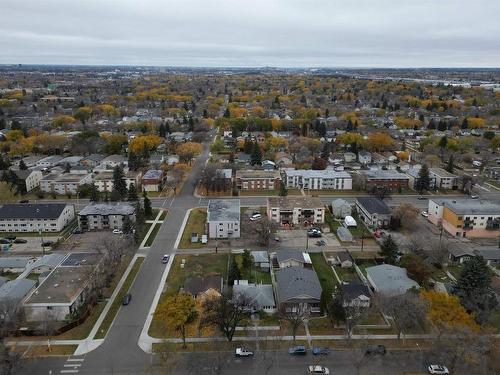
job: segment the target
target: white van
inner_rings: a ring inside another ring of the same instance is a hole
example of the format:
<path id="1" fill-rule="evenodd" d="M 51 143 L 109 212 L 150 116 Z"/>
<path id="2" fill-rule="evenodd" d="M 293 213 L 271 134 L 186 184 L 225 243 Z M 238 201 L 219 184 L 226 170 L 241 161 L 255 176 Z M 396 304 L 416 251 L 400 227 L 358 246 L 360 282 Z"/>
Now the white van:
<path id="1" fill-rule="evenodd" d="M 250 218 L 251 221 L 255 221 L 261 219 L 262 217 L 263 216 L 259 213 L 254 213 Z"/>

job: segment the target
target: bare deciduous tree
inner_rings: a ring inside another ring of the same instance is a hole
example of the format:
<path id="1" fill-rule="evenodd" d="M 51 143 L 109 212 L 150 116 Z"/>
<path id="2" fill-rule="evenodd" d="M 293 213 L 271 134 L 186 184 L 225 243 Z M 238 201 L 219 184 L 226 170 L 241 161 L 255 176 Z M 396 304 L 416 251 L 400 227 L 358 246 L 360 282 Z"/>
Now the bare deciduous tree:
<path id="1" fill-rule="evenodd" d="M 309 317 L 310 313 L 308 308 L 303 304 L 282 304 L 279 309 L 277 314 L 279 318 L 287 322 L 291 331 L 294 340 L 295 342 L 297 332 L 300 326 L 303 325 L 305 320 Z"/>

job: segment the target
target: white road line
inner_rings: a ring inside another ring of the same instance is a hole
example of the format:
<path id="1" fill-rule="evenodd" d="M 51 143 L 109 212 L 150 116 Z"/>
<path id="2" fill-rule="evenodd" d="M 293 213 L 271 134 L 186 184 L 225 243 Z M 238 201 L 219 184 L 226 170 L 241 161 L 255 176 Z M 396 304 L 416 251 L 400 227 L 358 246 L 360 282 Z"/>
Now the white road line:
<path id="1" fill-rule="evenodd" d="M 78 373 L 79 370 L 61 370 L 60 373 Z"/>
<path id="2" fill-rule="evenodd" d="M 68 358 L 67 361 L 70 362 L 83 362 L 84 360 L 84 358 Z"/>
<path id="3" fill-rule="evenodd" d="M 63 365 L 65 366 L 63 367 L 72 367 L 77 368 L 75 367 L 80 367 L 83 365 L 80 363 L 67 363 Z"/>

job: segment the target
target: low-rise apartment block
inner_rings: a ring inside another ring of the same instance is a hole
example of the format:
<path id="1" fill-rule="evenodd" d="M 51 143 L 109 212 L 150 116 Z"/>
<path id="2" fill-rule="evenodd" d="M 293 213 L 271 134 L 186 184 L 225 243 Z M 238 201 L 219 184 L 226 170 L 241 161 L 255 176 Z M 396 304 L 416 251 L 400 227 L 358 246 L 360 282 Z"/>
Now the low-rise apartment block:
<path id="1" fill-rule="evenodd" d="M 457 175 L 450 173 L 442 168 L 430 168 L 429 173 L 430 179 L 435 178 L 436 184 L 435 184 L 437 189 L 457 189 L 459 177 Z"/>
<path id="2" fill-rule="evenodd" d="M 371 188 L 378 187 L 385 187 L 391 190 L 404 189 L 408 188 L 409 184 L 409 177 L 405 174 L 394 171 L 388 170 L 370 170 L 368 171 L 362 171 L 361 174 L 365 181 L 365 187 L 367 190 Z"/>
<path id="3" fill-rule="evenodd" d="M 54 193 L 58 194 L 63 195 L 67 194 L 76 195 L 79 187 L 83 185 L 92 183 L 92 174 L 79 174 L 65 173 L 63 174 L 50 174 L 42 178 L 40 182 L 40 188 L 42 192 L 50 193 Z"/>
<path id="4" fill-rule="evenodd" d="M 110 192 L 113 190 L 114 186 L 113 172 L 101 172 L 95 174 L 93 178 L 96 187 L 99 192 Z M 126 184 L 127 188 L 130 188 L 130 185 L 133 184 L 137 187 L 141 186 L 140 185 L 141 179 L 141 172 L 137 171 L 130 171 L 125 173 L 124 177 Z"/>
<path id="5" fill-rule="evenodd" d="M 240 238 L 240 199 L 214 199 L 209 201 L 207 212 L 207 219 L 209 230 L 209 238 Z"/>
<path id="6" fill-rule="evenodd" d="M 38 204 L 27 204 L 5 204 L 0 209 L 0 231 L 5 232 L 59 232 L 71 222 L 75 217 L 75 211 L 73 205 L 62 203 Z"/>
<path id="7" fill-rule="evenodd" d="M 280 188 L 281 177 L 279 171 L 269 170 L 236 170 L 236 185 L 238 189 L 243 190 L 276 190 Z"/>
<path id="8" fill-rule="evenodd" d="M 112 203 L 92 203 L 83 208 L 79 213 L 78 216 L 79 227 L 84 231 L 101 230 L 119 229 L 121 230 L 127 216 L 131 223 L 135 222 L 135 207 L 129 203 L 119 202 L 114 202 Z"/>
<path id="9" fill-rule="evenodd" d="M 428 218 L 434 225 L 441 226 L 445 231 L 454 236 L 460 237 L 479 238 L 498 238 L 500 235 L 500 203 L 492 200 L 485 200 L 462 198 L 434 198 L 429 200 L 428 212 L 429 216 Z"/>
<path id="10" fill-rule="evenodd" d="M 324 205 L 319 198 L 313 197 L 273 197 L 267 199 L 267 213 L 269 220 L 271 220 L 285 226 L 320 224 L 324 223 L 325 217 L 325 209 Z"/>
<path id="11" fill-rule="evenodd" d="M 344 171 L 326 170 L 285 170 L 285 179 L 287 188 L 294 188 L 310 190 L 352 190 L 352 178 L 350 174 Z"/>

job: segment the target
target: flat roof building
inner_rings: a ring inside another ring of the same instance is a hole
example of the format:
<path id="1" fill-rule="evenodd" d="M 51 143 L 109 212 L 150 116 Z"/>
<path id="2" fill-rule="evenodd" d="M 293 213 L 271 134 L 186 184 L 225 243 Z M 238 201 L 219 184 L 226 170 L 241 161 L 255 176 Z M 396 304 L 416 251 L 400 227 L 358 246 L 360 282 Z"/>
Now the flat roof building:
<path id="1" fill-rule="evenodd" d="M 240 238 L 240 199 L 211 199 L 208 204 L 207 213 L 207 220 L 209 228 L 209 238 Z"/>

